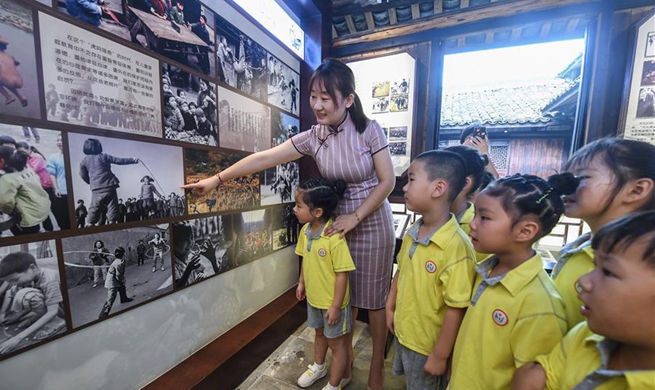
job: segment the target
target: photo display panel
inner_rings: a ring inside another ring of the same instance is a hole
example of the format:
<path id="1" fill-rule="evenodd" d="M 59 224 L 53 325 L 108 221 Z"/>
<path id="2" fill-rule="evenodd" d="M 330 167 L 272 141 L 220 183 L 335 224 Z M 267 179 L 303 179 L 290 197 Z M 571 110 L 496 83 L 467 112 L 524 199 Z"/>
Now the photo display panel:
<path id="1" fill-rule="evenodd" d="M 265 105 L 261 104 L 228 89 L 219 87 L 218 94 L 220 145 L 223 148 L 233 149 L 241 151 L 254 152 L 269 149 L 271 142 L 271 108 Z"/>

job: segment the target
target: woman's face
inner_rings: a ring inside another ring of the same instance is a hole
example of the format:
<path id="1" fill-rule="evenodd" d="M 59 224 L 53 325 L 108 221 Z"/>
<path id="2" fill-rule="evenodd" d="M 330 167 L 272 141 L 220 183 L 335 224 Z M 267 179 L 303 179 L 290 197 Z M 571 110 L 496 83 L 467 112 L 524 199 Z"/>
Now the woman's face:
<path id="1" fill-rule="evenodd" d="M 346 111 L 354 101 L 353 95 L 344 98 L 338 90 L 335 90 L 335 95 L 336 101 L 328 94 L 321 80 L 316 80 L 311 88 L 310 97 L 310 104 L 316 116 L 318 124 L 325 125 L 337 125 L 341 123 L 346 115 Z"/>
<path id="2" fill-rule="evenodd" d="M 56 145 L 59 149 L 60 150 L 64 149 L 63 148 L 62 138 L 61 133 L 59 136 L 58 134 L 56 141 Z"/>
<path id="3" fill-rule="evenodd" d="M 95 248 L 98 249 L 102 248 L 103 246 L 102 242 L 98 241 L 95 244 Z"/>

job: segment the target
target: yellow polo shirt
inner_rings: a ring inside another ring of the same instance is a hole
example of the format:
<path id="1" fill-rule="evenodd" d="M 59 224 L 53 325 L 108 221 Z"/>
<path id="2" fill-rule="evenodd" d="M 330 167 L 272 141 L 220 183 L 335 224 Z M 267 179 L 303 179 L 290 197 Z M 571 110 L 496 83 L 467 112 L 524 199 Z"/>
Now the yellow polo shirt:
<path id="1" fill-rule="evenodd" d="M 463 231 L 468 235 L 470 231 L 470 224 L 475 216 L 475 210 L 473 204 L 469 203 L 469 206 L 461 216 L 459 220 L 459 224 Z M 478 252 L 474 249 L 477 262 L 480 262 L 491 255 L 489 254 Z"/>
<path id="2" fill-rule="evenodd" d="M 469 306 L 473 283 L 475 279 L 474 262 L 474 253 L 470 242 L 451 213 L 451 218 L 435 232 L 421 240 L 417 239 L 419 229 L 422 224 L 422 219 L 416 222 L 405 235 L 398 257 L 399 278 L 394 323 L 397 338 L 400 344 L 420 354 L 427 355 L 432 351 L 439 335 L 448 307 L 465 308 Z"/>
<path id="3" fill-rule="evenodd" d="M 562 248 L 559 259 L 552 272 L 551 276 L 560 294 L 564 300 L 567 319 L 567 324 L 569 330 L 579 323 L 585 321 L 585 317 L 580 312 L 580 307 L 584 304 L 578 297 L 578 293 L 576 289 L 576 283 L 580 277 L 590 272 L 594 269 L 594 252 L 591 246 L 591 234 L 587 233 Z"/>
<path id="4" fill-rule="evenodd" d="M 541 256 L 537 254 L 506 274 L 491 278 L 486 275 L 498 264 L 497 256 L 492 256 L 476 266 L 477 277 L 471 302 L 459 331 L 454 351 L 451 381 L 448 390 L 470 390 L 509 389 L 515 370 L 527 362 L 533 361 L 535 357 L 550 352 L 566 333 L 566 323 L 563 302 L 555 287 L 543 268 Z"/>
<path id="5" fill-rule="evenodd" d="M 329 309 L 333 302 L 336 279 L 336 273 L 354 271 L 355 266 L 347 245 L 345 238 L 340 238 L 338 233 L 326 237 L 323 232 L 333 221 L 329 220 L 317 237 L 311 237 L 309 223 L 304 225 L 299 235 L 295 253 L 303 258 L 302 267 L 307 299 L 312 307 L 324 310 Z M 344 308 L 348 305 L 350 297 L 349 283 L 346 288 L 346 292 L 341 307 Z"/>
<path id="6" fill-rule="evenodd" d="M 559 344 L 547 355 L 540 356 L 535 359 L 544 369 L 547 378 L 546 385 L 546 390 L 566 390 L 573 389 L 584 381 L 588 389 L 603 390 L 613 390 L 617 389 L 628 390 L 655 390 L 655 370 L 639 370 L 619 371 L 607 369 L 607 362 L 611 351 L 619 344 L 602 336 L 592 333 L 585 321 L 574 327 Z"/>

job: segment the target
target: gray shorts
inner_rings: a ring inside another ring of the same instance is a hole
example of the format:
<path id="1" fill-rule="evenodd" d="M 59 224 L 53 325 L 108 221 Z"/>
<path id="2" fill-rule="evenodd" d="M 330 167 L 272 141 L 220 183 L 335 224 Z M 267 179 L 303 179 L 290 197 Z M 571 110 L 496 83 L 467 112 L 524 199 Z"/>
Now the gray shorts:
<path id="1" fill-rule="evenodd" d="M 323 328 L 323 332 L 326 338 L 333 339 L 343 336 L 348 333 L 349 333 L 352 327 L 352 313 L 350 304 L 340 310 L 341 314 L 339 321 L 334 325 L 328 325 L 327 319 L 325 317 L 327 310 L 319 309 L 312 306 L 307 301 L 307 308 L 308 318 L 307 322 L 309 327 L 316 329 Z"/>
<path id="2" fill-rule="evenodd" d="M 406 380 L 406 386 L 408 390 L 444 390 L 447 386 L 447 382 L 445 376 L 433 376 L 426 373 L 423 369 L 428 357 L 407 348 L 401 345 L 396 337 L 395 342 L 396 351 L 393 363 L 392 372 L 395 375 L 404 375 Z"/>

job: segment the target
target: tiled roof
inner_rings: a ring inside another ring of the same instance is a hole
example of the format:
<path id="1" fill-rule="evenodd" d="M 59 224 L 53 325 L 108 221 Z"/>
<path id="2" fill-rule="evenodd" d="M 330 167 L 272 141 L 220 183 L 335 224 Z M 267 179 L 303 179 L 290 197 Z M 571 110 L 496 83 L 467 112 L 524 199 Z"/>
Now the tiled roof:
<path id="1" fill-rule="evenodd" d="M 443 104 L 441 108 L 441 127 L 466 126 L 477 122 L 488 125 L 532 124 L 547 123 L 553 118 L 543 115 L 542 110 L 546 105 L 570 89 L 574 83 L 568 82 L 562 79 L 557 79 L 546 83 L 464 92 L 448 94 L 443 96 Z"/>

